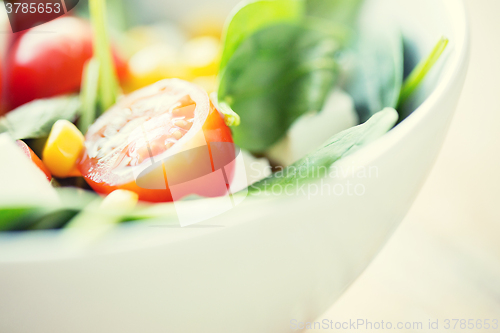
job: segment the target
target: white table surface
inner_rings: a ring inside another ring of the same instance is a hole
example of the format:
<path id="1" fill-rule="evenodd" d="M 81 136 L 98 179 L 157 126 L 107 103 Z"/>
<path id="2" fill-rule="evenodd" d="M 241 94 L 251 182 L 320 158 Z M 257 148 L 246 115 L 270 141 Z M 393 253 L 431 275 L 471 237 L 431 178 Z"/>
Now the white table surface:
<path id="1" fill-rule="evenodd" d="M 439 159 L 418 198 L 405 220 L 384 249 L 364 273 L 347 291 L 318 321 L 326 319 L 340 322 L 359 319 L 367 319 L 373 322 L 423 322 L 423 330 L 410 329 L 403 332 L 455 332 L 444 328 L 444 319 L 498 319 L 500 324 L 500 36 L 500 0 L 466 0 L 468 7 L 472 29 L 472 49 L 469 73 L 453 123 Z M 439 320 L 439 330 L 428 330 L 428 322 Z M 464 329 L 456 332 L 493 332 L 494 330 Z M 382 330 L 344 330 L 340 331 L 380 332 Z M 306 332 L 324 332 L 329 330 L 313 329 Z"/>

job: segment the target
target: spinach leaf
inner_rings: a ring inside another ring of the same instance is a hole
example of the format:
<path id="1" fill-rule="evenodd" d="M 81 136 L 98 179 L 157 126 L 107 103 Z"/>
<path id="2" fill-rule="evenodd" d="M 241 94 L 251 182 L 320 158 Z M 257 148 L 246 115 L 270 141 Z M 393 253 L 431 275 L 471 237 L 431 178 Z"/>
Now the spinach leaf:
<path id="1" fill-rule="evenodd" d="M 304 0 L 258 0 L 260 1 L 250 2 L 246 1 L 239 5 L 234 14 L 229 20 L 225 30 L 223 43 L 224 47 L 220 65 L 221 70 L 225 68 L 229 60 L 242 42 L 251 35 L 262 28 L 282 21 L 294 22 L 300 20 L 304 11 Z"/>
<path id="2" fill-rule="evenodd" d="M 361 18 L 358 29 L 359 35 L 355 45 L 353 54 L 354 60 L 352 65 L 354 69 L 347 81 L 345 89 L 353 98 L 361 122 L 365 121 L 378 111 L 386 107 L 396 108 L 403 80 L 404 63 L 403 58 L 403 39 L 399 29 L 386 14 L 384 10 L 376 10 L 370 7 Z"/>
<path id="3" fill-rule="evenodd" d="M 334 136 L 324 144 L 321 148 L 283 170 L 282 172 L 278 172 L 250 186 L 248 190 L 250 194 L 259 194 L 276 184 L 284 186 L 289 185 L 298 185 L 325 176 L 330 166 L 339 160 L 380 137 L 390 130 L 396 123 L 398 119 L 398 114 L 396 110 L 391 108 L 386 108 L 373 116 L 365 123 L 344 131 Z"/>
<path id="4" fill-rule="evenodd" d="M 35 230 L 60 228 L 70 221 L 74 216 L 86 208 L 93 202 L 100 198 L 97 194 L 74 188 L 61 188 L 56 190 L 60 201 L 55 204 L 41 204 L 38 202 L 26 202 L 18 206 L 6 206 L 0 202 L 0 231 Z"/>
<path id="5" fill-rule="evenodd" d="M 241 147 L 255 153 L 262 153 L 284 136 L 289 128 L 296 119 L 308 112 L 321 110 L 328 94 L 336 82 L 339 69 L 336 62 L 336 56 L 339 50 L 344 47 L 351 34 L 350 27 L 363 0 L 262 0 L 244 4 L 235 13 L 227 26 L 219 80 L 218 98 L 220 107 L 224 106 L 225 114 L 235 119 L 234 112 L 241 116 L 241 124 L 234 120 L 233 129 L 235 142 Z"/>
<path id="6" fill-rule="evenodd" d="M 28 204 L 22 207 L 10 207 L 0 208 L 0 232 L 7 231 L 16 231 L 27 230 L 34 226 L 38 221 L 46 216 L 50 216 L 54 211 L 52 208 L 44 207 L 37 205 L 30 205 Z"/>
<path id="7" fill-rule="evenodd" d="M 37 204 L 26 204 L 21 207 L 0 207 L 0 232 L 5 231 L 38 230 L 55 229 L 60 228 L 69 222 L 83 209 L 82 207 L 68 206 L 63 205 L 55 207 L 43 207 Z"/>
<path id="8" fill-rule="evenodd" d="M 78 214 L 78 210 L 66 209 L 61 209 L 48 213 L 40 218 L 30 226 L 30 230 L 42 230 L 57 229 L 61 228 L 74 218 Z"/>
<path id="9" fill-rule="evenodd" d="M 335 56 L 339 46 L 333 31 L 330 35 L 322 30 L 316 29 L 313 24 L 302 23 L 298 24 L 280 23 L 262 29 L 244 40 L 232 56 L 221 78 L 218 94 L 220 102 L 224 102 L 242 117 L 240 126 L 233 127 L 234 141 L 242 148 L 254 152 L 262 152 L 281 138 L 296 119 L 307 112 L 321 110 L 327 95 L 336 81 L 338 72 Z"/>
<path id="10" fill-rule="evenodd" d="M 26 104 L 10 112 L 5 116 L 0 118 L 0 133 L 8 132 L 12 138 L 16 140 L 23 139 L 34 139 L 48 136 L 53 125 L 58 119 L 65 119 L 73 122 L 77 117 L 81 108 L 80 100 L 78 96 L 64 96 L 55 98 L 36 100 Z"/>
<path id="11" fill-rule="evenodd" d="M 32 218 L 32 216 L 36 214 L 36 208 L 2 208 L 0 211 L 0 231 L 8 231 L 16 229 L 22 221 L 27 219 Z"/>

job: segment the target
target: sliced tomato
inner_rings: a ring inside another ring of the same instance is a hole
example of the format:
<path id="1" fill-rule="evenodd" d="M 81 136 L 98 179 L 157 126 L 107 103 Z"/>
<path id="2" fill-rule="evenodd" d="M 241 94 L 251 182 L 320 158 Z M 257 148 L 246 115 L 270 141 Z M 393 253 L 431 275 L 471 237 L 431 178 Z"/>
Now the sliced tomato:
<path id="1" fill-rule="evenodd" d="M 52 176 L 50 172 L 43 162 L 40 159 L 27 144 L 20 140 L 19 139 L 16 143 L 22 150 L 29 159 L 44 173 L 48 181 L 52 181 Z"/>
<path id="2" fill-rule="evenodd" d="M 222 117 L 212 104 L 206 92 L 194 84 L 176 79 L 164 80 L 135 92 L 124 98 L 96 121 L 90 128 L 86 136 L 85 151 L 79 164 L 79 169 L 86 180 L 95 191 L 102 194 L 108 194 L 118 189 L 130 190 L 138 194 L 141 201 L 160 202 L 174 201 L 190 194 L 212 197 L 224 195 L 227 191 L 234 174 L 235 149 L 230 129 L 226 125 Z"/>
<path id="3" fill-rule="evenodd" d="M 85 20 L 69 16 L 65 16 L 42 25 L 35 27 L 18 37 L 8 51 L 5 72 L 6 91 L 4 104 L 7 111 L 36 99 L 46 98 L 68 93 L 77 92 L 80 88 L 84 65 L 93 55 L 92 29 L 89 23 Z M 115 61 L 118 76 L 122 79 L 126 77 L 128 70 L 125 62 L 115 55 Z"/>

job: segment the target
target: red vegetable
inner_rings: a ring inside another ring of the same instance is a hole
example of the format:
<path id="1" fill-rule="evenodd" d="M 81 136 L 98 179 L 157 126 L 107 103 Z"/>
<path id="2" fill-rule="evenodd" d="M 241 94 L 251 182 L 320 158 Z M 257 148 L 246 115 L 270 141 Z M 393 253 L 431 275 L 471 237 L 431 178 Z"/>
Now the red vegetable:
<path id="1" fill-rule="evenodd" d="M 164 202 L 177 200 L 186 195 L 195 194 L 212 197 L 226 194 L 234 173 L 235 149 L 230 129 L 226 125 L 223 118 L 211 103 L 207 93 L 193 84 L 176 79 L 162 81 L 138 91 L 124 98 L 97 120 L 87 133 L 85 143 L 86 149 L 78 168 L 91 187 L 98 193 L 108 194 L 118 189 L 130 190 L 138 194 L 141 201 Z"/>
<path id="2" fill-rule="evenodd" d="M 45 165 L 40 159 L 32 150 L 27 144 L 20 140 L 19 140 L 15 142 L 17 143 L 17 145 L 21 148 L 27 157 L 44 173 L 48 181 L 51 181 L 52 177 L 51 173 Z"/>
<path id="3" fill-rule="evenodd" d="M 40 26 L 35 27 L 29 30 L 16 40 L 8 52 L 5 77 L 6 86 L 5 101 L 6 110 L 10 110 L 35 99 L 46 98 L 79 91 L 81 82 L 84 64 L 92 57 L 93 53 L 91 28 L 89 23 L 79 18 L 64 16 Z M 118 77 L 124 78 L 127 72 L 126 64 L 115 56 Z"/>

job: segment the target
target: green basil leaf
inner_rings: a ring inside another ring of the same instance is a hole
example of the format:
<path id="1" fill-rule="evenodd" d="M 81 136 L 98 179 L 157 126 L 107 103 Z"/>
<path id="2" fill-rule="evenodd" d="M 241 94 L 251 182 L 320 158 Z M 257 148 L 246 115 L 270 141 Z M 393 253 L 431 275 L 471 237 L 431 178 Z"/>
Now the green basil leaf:
<path id="1" fill-rule="evenodd" d="M 320 148 L 292 165 L 277 173 L 273 174 L 267 178 L 252 185 L 248 189 L 250 194 L 259 194 L 276 184 L 284 186 L 289 185 L 298 185 L 305 182 L 309 182 L 319 177 L 323 177 L 331 165 L 362 147 L 374 141 L 389 131 L 396 123 L 398 119 L 398 114 L 396 110 L 391 108 L 387 108 L 377 113 L 366 122 L 362 124 L 344 131 L 334 136 L 329 140 Z"/>
<path id="2" fill-rule="evenodd" d="M 295 22 L 301 19 L 304 11 L 304 0 L 260 0 L 252 2 L 245 1 L 240 4 L 235 11 L 234 15 L 229 20 L 226 26 L 223 41 L 224 47 L 220 65 L 221 70 L 225 68 L 228 62 L 241 43 L 247 38 L 260 29 L 278 22 L 288 21 Z"/>
<path id="3" fill-rule="evenodd" d="M 8 132 L 12 138 L 16 140 L 23 139 L 34 139 L 48 136 L 53 125 L 58 120 L 63 119 L 73 121 L 78 117 L 81 106 L 79 96 L 67 96 L 36 100 L 26 104 L 8 113 L 3 117 L 0 118 L 0 133 Z"/>
<path id="4" fill-rule="evenodd" d="M 334 55 L 340 46 L 333 36 L 315 28 L 309 24 L 298 24 L 280 23 L 260 30 L 244 40 L 231 58 L 221 78 L 218 93 L 220 102 L 225 103 L 241 117 L 241 125 L 233 128 L 234 142 L 244 149 L 254 152 L 263 152 L 282 137 L 297 118 L 308 112 L 321 110 L 327 95 L 336 81 L 338 71 Z"/>
<path id="5" fill-rule="evenodd" d="M 378 111 L 386 107 L 396 108 L 403 81 L 404 64 L 403 57 L 403 39 L 399 29 L 390 18 L 385 16 L 384 11 L 378 10 L 367 10 L 365 15 L 361 17 L 359 28 L 359 37 L 355 43 L 353 71 L 345 87 L 347 91 L 353 98 L 361 122 L 365 121 Z"/>

